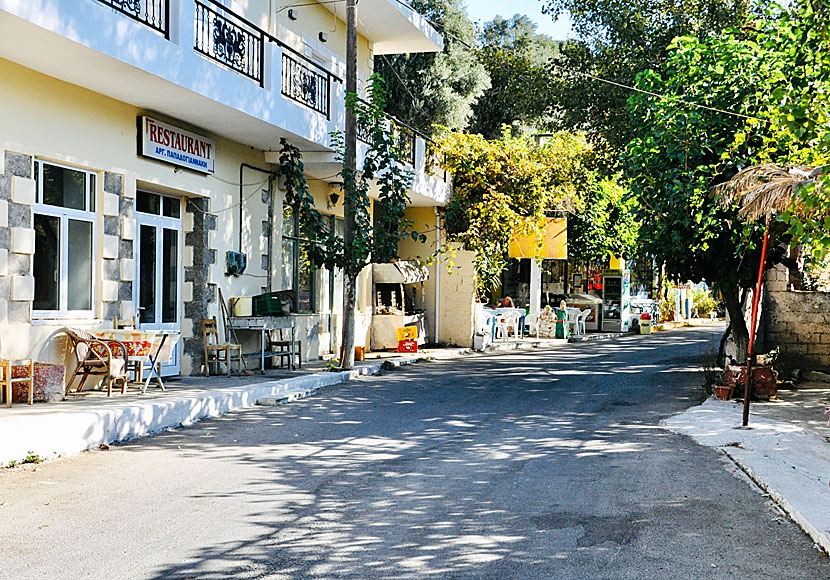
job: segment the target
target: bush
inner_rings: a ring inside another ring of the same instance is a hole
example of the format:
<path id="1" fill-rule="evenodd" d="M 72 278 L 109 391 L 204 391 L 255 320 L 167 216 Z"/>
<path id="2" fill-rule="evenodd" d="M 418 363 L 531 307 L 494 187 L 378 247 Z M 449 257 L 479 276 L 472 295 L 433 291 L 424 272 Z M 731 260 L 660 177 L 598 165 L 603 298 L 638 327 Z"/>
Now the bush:
<path id="1" fill-rule="evenodd" d="M 699 316 L 705 316 L 712 312 L 716 312 L 717 306 L 716 302 L 714 299 L 710 290 L 700 290 L 692 289 L 693 309 L 697 314 Z"/>

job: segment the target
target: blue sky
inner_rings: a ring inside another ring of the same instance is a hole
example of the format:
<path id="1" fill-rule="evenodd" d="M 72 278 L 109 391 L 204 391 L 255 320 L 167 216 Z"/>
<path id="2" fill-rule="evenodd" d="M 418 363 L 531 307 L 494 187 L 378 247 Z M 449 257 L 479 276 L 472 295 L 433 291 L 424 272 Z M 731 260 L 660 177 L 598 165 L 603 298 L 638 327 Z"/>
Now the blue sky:
<path id="1" fill-rule="evenodd" d="M 541 13 L 542 3 L 538 0 L 489 0 L 465 0 L 467 12 L 472 20 L 484 22 L 491 20 L 497 15 L 507 18 L 511 17 L 515 14 L 525 14 L 539 25 L 538 31 L 559 40 L 572 37 L 570 20 L 567 16 L 554 23 L 549 16 Z"/>

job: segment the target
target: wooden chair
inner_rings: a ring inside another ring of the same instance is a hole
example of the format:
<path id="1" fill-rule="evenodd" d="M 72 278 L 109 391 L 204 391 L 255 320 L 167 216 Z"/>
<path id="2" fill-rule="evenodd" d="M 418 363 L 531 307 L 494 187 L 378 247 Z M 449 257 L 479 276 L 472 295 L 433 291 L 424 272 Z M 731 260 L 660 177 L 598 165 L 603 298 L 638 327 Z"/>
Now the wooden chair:
<path id="1" fill-rule="evenodd" d="M 76 363 L 75 369 L 69 377 L 67 385 L 67 392 L 76 394 L 81 392 L 86 380 L 90 376 L 104 376 L 107 384 L 107 395 L 111 396 L 113 382 L 120 382 L 122 394 L 126 393 L 128 356 L 126 347 L 120 342 L 113 340 L 101 340 L 80 329 L 63 328 L 70 341 L 72 353 Z M 81 380 L 77 388 L 73 390 L 70 387 L 75 377 L 81 375 Z"/>
<path id="2" fill-rule="evenodd" d="M 18 383 L 28 383 L 28 405 L 33 404 L 33 397 L 34 361 L 30 359 L 18 361 L 0 360 L 0 391 L 5 393 L 7 407 L 12 407 L 13 391 L 13 384 Z M 13 378 L 13 367 L 24 367 L 28 371 L 26 377 Z"/>
<path id="3" fill-rule="evenodd" d="M 280 358 L 280 367 L 284 366 L 284 359 L 288 360 L 289 366 L 291 366 L 291 342 L 290 338 L 291 328 L 281 329 L 272 330 L 269 334 L 269 343 L 268 350 L 274 354 L 271 356 Z M 297 367 L 302 369 L 302 345 L 301 341 L 295 338 L 294 343 L 295 351 L 297 358 Z M 274 340 L 273 332 L 279 332 L 279 338 Z M 284 336 L 283 332 L 288 333 L 288 339 Z"/>
<path id="4" fill-rule="evenodd" d="M 136 316 L 125 318 L 120 318 L 116 316 L 113 320 L 113 326 L 115 330 L 138 330 L 138 321 Z M 137 383 L 143 383 L 143 362 L 138 360 L 130 361 L 128 357 L 127 368 L 127 373 L 132 372 L 134 375 L 134 381 Z"/>
<path id="5" fill-rule="evenodd" d="M 137 330 L 138 328 L 136 315 L 128 318 L 118 318 L 117 315 L 114 319 L 114 329 L 119 330 Z"/>
<path id="6" fill-rule="evenodd" d="M 231 376 L 231 366 L 235 357 L 238 367 L 238 373 L 242 375 L 242 360 L 241 345 L 230 343 L 226 341 L 220 341 L 216 318 L 204 319 L 202 322 L 205 362 L 205 376 L 210 376 L 210 363 L 216 364 L 216 374 L 219 374 L 219 363 L 225 363 L 227 367 L 227 376 Z"/>

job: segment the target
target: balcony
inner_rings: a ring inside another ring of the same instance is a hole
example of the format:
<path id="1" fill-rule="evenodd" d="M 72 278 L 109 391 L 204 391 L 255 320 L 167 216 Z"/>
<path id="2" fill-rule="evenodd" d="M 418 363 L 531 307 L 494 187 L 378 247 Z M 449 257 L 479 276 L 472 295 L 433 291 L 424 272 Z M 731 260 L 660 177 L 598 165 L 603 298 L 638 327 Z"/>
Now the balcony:
<path id="1" fill-rule="evenodd" d="M 0 57 L 147 111 L 152 111 L 264 151 L 276 150 L 283 136 L 309 152 L 331 153 L 330 133 L 345 127 L 345 87 L 336 73 L 337 62 L 316 62 L 301 52 L 302 40 L 286 30 L 284 39 L 274 37 L 215 0 L 79 0 L 43 3 L 0 0 Z M 408 165 L 424 170 L 426 143 L 405 126 L 397 130 L 398 142 Z"/>
<path id="2" fill-rule="evenodd" d="M 100 2 L 162 34 L 165 38 L 169 38 L 169 0 L 99 0 Z"/>
<path id="3" fill-rule="evenodd" d="M 196 52 L 264 86 L 263 62 L 267 34 L 248 21 L 236 15 L 219 4 L 210 4 L 195 0 L 195 31 L 194 48 Z"/>

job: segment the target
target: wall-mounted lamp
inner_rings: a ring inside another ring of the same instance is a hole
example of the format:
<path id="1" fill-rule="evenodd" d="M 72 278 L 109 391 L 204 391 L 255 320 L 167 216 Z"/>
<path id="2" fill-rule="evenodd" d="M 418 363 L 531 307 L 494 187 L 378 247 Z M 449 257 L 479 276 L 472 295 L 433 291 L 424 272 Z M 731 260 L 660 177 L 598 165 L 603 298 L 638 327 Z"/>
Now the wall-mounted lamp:
<path id="1" fill-rule="evenodd" d="M 287 13 L 289 20 L 296 21 L 297 19 L 297 15 L 294 9 L 289 9 Z"/>
<path id="2" fill-rule="evenodd" d="M 330 192 L 328 196 L 327 205 L 330 210 L 335 207 L 340 199 L 342 190 L 343 184 L 338 182 L 329 183 Z"/>
<path id="3" fill-rule="evenodd" d="M 328 39 L 328 37 L 327 33 L 323 32 L 319 32 L 318 37 L 321 42 L 326 43 Z"/>

